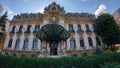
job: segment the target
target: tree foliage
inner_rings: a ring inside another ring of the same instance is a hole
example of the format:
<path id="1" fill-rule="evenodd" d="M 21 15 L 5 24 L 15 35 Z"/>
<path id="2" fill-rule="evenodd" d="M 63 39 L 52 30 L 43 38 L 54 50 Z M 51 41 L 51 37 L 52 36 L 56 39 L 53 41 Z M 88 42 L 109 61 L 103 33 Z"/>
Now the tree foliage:
<path id="1" fill-rule="evenodd" d="M 120 32 L 119 27 L 114 19 L 115 18 L 111 15 L 109 14 L 103 14 L 99 16 L 96 20 L 95 26 L 97 34 L 98 35 L 102 38 L 104 44 L 105 43 L 107 46 L 108 48 L 110 46 L 112 49 L 114 46 L 114 45 L 120 42 Z"/>
<path id="2" fill-rule="evenodd" d="M 7 11 L 5 14 L 1 16 L 0 21 L 0 27 L 2 27 L 2 30 L 6 31 L 5 30 L 5 25 L 7 18 Z"/>

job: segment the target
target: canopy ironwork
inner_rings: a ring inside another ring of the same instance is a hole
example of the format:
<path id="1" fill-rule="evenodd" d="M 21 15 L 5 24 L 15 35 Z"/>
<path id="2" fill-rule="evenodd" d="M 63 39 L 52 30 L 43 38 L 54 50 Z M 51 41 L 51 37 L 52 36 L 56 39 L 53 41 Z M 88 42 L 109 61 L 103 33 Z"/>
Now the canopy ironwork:
<path id="1" fill-rule="evenodd" d="M 43 26 L 40 30 L 40 31 L 37 32 L 36 36 L 42 41 L 49 41 L 53 40 L 62 41 L 60 40 L 66 41 L 70 36 L 69 32 L 68 31 L 67 32 L 65 28 L 60 25 L 56 24 L 47 24 Z"/>

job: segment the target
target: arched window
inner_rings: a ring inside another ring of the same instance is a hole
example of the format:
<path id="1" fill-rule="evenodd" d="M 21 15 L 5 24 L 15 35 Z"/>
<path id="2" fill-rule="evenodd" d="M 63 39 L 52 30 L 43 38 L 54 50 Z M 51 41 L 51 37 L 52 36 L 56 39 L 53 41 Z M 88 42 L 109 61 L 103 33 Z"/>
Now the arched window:
<path id="1" fill-rule="evenodd" d="M 9 41 L 8 46 L 9 47 L 13 46 L 12 45 L 13 40 L 12 37 Z"/>
<path id="2" fill-rule="evenodd" d="M 84 45 L 84 41 L 83 37 L 80 37 L 79 41 L 80 39 L 80 46 L 82 47 L 86 46 Z"/>
<path id="3" fill-rule="evenodd" d="M 72 38 L 70 40 L 70 46 L 71 48 L 75 48 L 76 44 L 75 46 L 75 40 L 76 39 Z"/>
<path id="4" fill-rule="evenodd" d="M 82 32 L 82 29 L 80 24 L 77 24 L 78 30 L 76 31 L 81 32 Z"/>
<path id="5" fill-rule="evenodd" d="M 52 7 L 52 11 L 56 11 L 56 7 Z"/>
<path id="6" fill-rule="evenodd" d="M 101 45 L 100 39 L 97 37 L 96 38 L 96 45 L 99 46 Z"/>
<path id="7" fill-rule="evenodd" d="M 28 48 L 29 39 L 27 37 L 24 41 L 24 45 L 23 48 Z"/>
<path id="8" fill-rule="evenodd" d="M 35 25 L 35 29 L 34 32 L 38 32 L 40 28 L 40 25 Z"/>
<path id="9" fill-rule="evenodd" d="M 15 48 L 19 48 L 20 43 L 20 39 L 19 37 L 16 41 L 16 43 Z"/>
<path id="10" fill-rule="evenodd" d="M 89 46 L 93 46 L 92 40 L 91 37 L 88 37 Z"/>
<path id="11" fill-rule="evenodd" d="M 22 31 L 23 25 L 20 25 L 19 30 L 20 33 L 22 33 Z"/>
<path id="12" fill-rule="evenodd" d="M 74 32 L 73 24 L 69 24 L 69 32 Z"/>
<path id="13" fill-rule="evenodd" d="M 36 37 L 33 41 L 33 47 L 31 48 L 37 48 L 38 46 L 38 39 Z"/>

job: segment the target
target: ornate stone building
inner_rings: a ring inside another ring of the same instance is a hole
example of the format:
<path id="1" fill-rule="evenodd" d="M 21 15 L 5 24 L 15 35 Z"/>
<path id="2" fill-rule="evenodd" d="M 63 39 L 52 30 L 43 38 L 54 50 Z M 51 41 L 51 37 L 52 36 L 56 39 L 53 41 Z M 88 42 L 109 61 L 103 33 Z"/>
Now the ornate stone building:
<path id="1" fill-rule="evenodd" d="M 91 53 L 95 52 L 96 46 L 102 47 L 103 44 L 102 43 L 101 39 L 95 33 L 94 25 L 95 19 L 95 15 L 87 13 L 66 13 L 64 9 L 64 7 L 62 7 L 54 2 L 53 3 L 49 5 L 50 6 L 44 8 L 44 12 L 42 13 L 33 13 L 27 14 L 29 13 L 23 13 L 19 15 L 14 16 L 14 17 L 10 22 L 10 26 L 6 36 L 6 39 L 4 45 L 4 52 L 2 53 L 6 54 L 18 56 L 37 56 L 35 57 L 46 56 L 48 57 L 53 56 L 64 56 L 77 55 L 81 55 L 84 53 Z"/>
<path id="2" fill-rule="evenodd" d="M 118 9 L 112 14 L 118 25 L 120 26 L 120 8 Z M 118 52 L 120 52 L 120 43 L 116 45 L 118 48 Z"/>
<path id="3" fill-rule="evenodd" d="M 119 25 L 120 25 L 120 7 L 119 9 L 115 11 L 112 15 L 114 16 L 114 18 Z"/>

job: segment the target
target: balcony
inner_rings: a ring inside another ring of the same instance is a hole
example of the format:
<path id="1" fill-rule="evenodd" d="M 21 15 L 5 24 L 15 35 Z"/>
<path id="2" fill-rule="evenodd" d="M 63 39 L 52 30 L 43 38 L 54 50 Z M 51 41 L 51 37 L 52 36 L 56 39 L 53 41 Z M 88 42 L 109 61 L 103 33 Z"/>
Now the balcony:
<path id="1" fill-rule="evenodd" d="M 27 48 L 22 48 L 23 51 L 27 51 L 30 50 L 26 47 Z"/>
<path id="2" fill-rule="evenodd" d="M 6 50 L 12 50 L 12 48 L 11 47 L 7 47 L 7 48 L 4 49 Z"/>
<path id="3" fill-rule="evenodd" d="M 91 33 L 93 32 L 89 29 L 90 30 L 86 30 L 86 33 L 89 35 L 93 34 Z"/>
<path id="4" fill-rule="evenodd" d="M 30 35 L 32 33 L 29 31 L 25 31 L 24 34 L 26 35 Z"/>
<path id="5" fill-rule="evenodd" d="M 40 49 L 36 48 L 32 48 L 33 51 L 38 51 Z"/>
<path id="6" fill-rule="evenodd" d="M 77 32 L 80 36 L 84 35 L 84 31 L 82 30 L 78 30 Z"/>
<path id="7" fill-rule="evenodd" d="M 22 31 L 18 31 L 15 33 L 19 36 L 22 35 L 23 32 Z"/>
<path id="8" fill-rule="evenodd" d="M 87 47 L 84 46 L 80 47 L 80 50 L 85 50 L 86 48 Z"/>
<path id="9" fill-rule="evenodd" d="M 78 48 L 74 47 L 72 48 L 71 46 L 69 50 L 72 51 L 74 51 Z"/>
<path id="10" fill-rule="evenodd" d="M 33 33 L 35 36 L 37 32 L 39 32 L 34 30 Z"/>
<path id="11" fill-rule="evenodd" d="M 19 51 L 17 50 L 21 50 L 18 48 L 14 48 L 14 50 Z"/>
<path id="12" fill-rule="evenodd" d="M 70 35 L 74 35 L 75 33 L 75 31 L 73 30 L 69 30 Z"/>
<path id="13" fill-rule="evenodd" d="M 12 36 L 16 33 L 14 31 L 10 31 L 12 32 L 9 32 L 10 36 Z"/>

